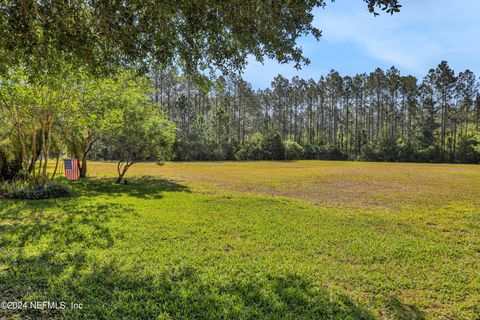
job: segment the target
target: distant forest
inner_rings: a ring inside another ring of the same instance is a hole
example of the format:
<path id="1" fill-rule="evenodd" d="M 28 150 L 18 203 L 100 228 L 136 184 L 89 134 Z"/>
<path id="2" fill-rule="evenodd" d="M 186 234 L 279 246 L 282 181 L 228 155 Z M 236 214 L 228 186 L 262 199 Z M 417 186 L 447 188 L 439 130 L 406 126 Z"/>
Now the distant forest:
<path id="1" fill-rule="evenodd" d="M 206 94 L 192 82 L 180 76 L 174 70 L 154 72 L 151 77 L 154 90 L 153 99 L 164 108 L 177 127 L 177 136 L 174 148 L 175 159 L 179 161 L 212 160 L 272 160 L 309 159 L 476 163 L 480 163 L 480 105 L 479 84 L 473 72 L 466 70 L 457 75 L 444 60 L 421 80 L 413 76 L 402 76 L 395 66 L 385 71 L 379 68 L 369 74 L 358 74 L 354 76 L 343 76 L 332 70 L 327 76 L 320 76 L 318 80 L 306 80 L 295 77 L 290 80 L 280 75 L 274 78 L 269 89 L 255 91 L 250 84 L 238 76 L 220 77 Z"/>

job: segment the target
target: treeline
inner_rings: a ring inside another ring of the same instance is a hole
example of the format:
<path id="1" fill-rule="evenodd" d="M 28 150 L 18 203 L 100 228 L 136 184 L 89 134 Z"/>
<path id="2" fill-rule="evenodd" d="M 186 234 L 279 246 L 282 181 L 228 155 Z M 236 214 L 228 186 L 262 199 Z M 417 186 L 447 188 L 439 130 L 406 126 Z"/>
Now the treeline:
<path id="1" fill-rule="evenodd" d="M 473 72 L 466 70 L 456 75 L 445 60 L 420 80 L 410 75 L 404 76 L 394 67 L 385 71 L 379 68 L 369 74 L 358 74 L 354 76 L 342 76 L 335 70 L 317 80 L 306 80 L 295 77 L 290 80 L 279 75 L 273 79 L 270 89 L 254 91 L 251 85 L 237 76 L 219 79 L 208 93 L 198 89 L 194 82 L 179 76 L 174 70 L 153 72 L 151 76 L 154 89 L 153 97 L 155 102 L 167 108 L 169 117 L 177 125 L 177 134 L 174 148 L 176 160 L 185 161 L 201 160 L 322 159 L 345 160 L 445 162 L 480 163 L 480 107 L 479 84 Z"/>

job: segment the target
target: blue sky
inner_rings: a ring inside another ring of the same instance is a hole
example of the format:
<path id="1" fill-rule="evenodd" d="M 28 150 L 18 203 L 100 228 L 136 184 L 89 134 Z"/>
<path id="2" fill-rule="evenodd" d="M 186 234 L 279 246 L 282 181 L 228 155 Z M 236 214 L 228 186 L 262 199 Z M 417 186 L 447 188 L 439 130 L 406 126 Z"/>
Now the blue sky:
<path id="1" fill-rule="evenodd" d="M 338 70 L 341 74 L 346 75 L 373 71 L 376 67 L 387 68 L 394 65 L 404 74 L 411 74 L 421 78 L 432 68 L 445 59 L 457 73 L 465 69 L 470 69 L 480 76 L 480 0 L 399 0 L 403 6 L 401 12 L 392 16 L 385 14 L 375 17 L 369 13 L 364 2 L 360 0 L 337 0 L 333 3 L 329 3 L 325 9 L 316 9 L 314 25 L 323 31 L 323 36 L 318 43 L 311 37 L 302 38 L 299 43 L 307 57 L 311 59 L 311 64 L 298 71 L 291 64 L 283 65 L 267 59 L 263 65 L 251 59 L 243 75 L 244 79 L 250 82 L 255 89 L 268 87 L 274 76 L 281 74 L 289 78 L 295 75 L 305 78 L 312 78 L 316 80 L 322 75 L 326 74 L 332 69 Z"/>

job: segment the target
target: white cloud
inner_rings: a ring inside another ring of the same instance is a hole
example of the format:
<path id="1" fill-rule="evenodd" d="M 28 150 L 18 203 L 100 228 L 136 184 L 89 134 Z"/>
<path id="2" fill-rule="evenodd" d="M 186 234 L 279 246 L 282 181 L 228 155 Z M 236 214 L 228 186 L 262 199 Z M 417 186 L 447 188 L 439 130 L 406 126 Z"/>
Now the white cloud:
<path id="1" fill-rule="evenodd" d="M 453 53 L 458 52 L 477 54 L 480 49 L 480 43 L 477 39 L 480 28 L 480 19 L 476 16 L 480 8 L 480 0 L 449 0 L 441 1 L 427 0 L 423 1 L 413 0 L 404 0 L 402 11 L 392 16 L 385 14 L 374 18 L 366 11 L 364 6 L 343 3 L 339 1 L 324 11 L 320 10 L 316 13 L 315 25 L 323 30 L 324 40 L 330 42 L 349 42 L 357 44 L 370 56 L 393 64 L 414 73 L 422 73 L 430 67 L 444 59 L 455 58 Z"/>
<path id="2" fill-rule="evenodd" d="M 403 5 L 401 12 L 392 16 L 385 14 L 375 17 L 368 13 L 365 2 L 358 0 L 336 0 L 336 2 L 316 11 L 314 24 L 322 31 L 323 36 L 319 43 L 307 38 L 301 39 L 300 44 L 304 49 L 305 55 L 312 60 L 312 65 L 304 66 L 300 72 L 291 65 L 282 65 L 267 59 L 263 66 L 252 58 L 243 76 L 256 87 L 267 87 L 275 75 L 280 73 L 289 78 L 296 75 L 306 78 L 318 79 L 319 75 L 328 73 L 331 67 L 349 74 L 360 72 L 371 72 L 372 66 L 384 66 L 395 65 L 405 73 L 410 73 L 422 78 L 430 68 L 435 67 L 441 60 L 447 60 L 457 72 L 468 68 L 480 75 L 480 62 L 478 58 L 480 51 L 480 20 L 477 15 L 480 10 L 480 0 L 400 0 Z"/>

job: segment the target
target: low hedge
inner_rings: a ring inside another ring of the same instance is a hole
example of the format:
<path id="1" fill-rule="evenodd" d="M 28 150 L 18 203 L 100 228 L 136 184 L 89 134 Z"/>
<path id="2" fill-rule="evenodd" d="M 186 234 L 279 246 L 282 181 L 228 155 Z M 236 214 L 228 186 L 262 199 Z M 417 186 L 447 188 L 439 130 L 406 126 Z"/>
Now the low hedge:
<path id="1" fill-rule="evenodd" d="M 75 196 L 73 190 L 68 186 L 54 181 L 41 183 L 40 184 L 27 181 L 17 181 L 13 182 L 5 182 L 0 185 L 0 194 L 3 198 L 14 199 L 39 199 L 62 198 Z"/>

